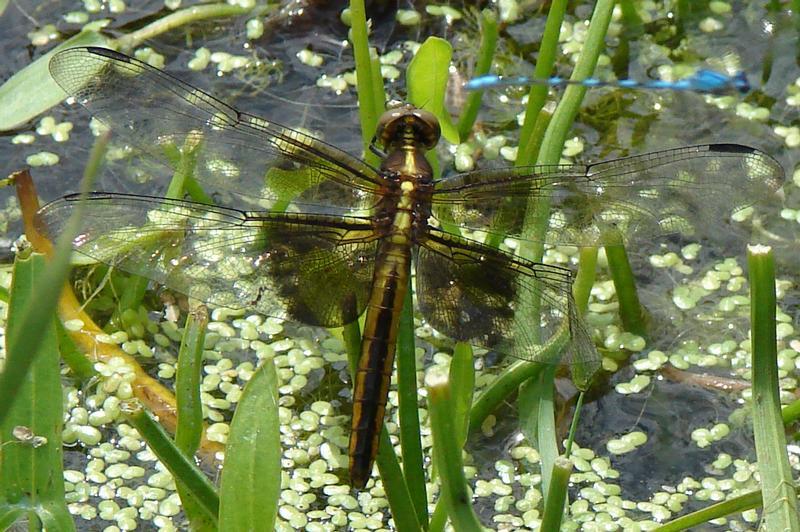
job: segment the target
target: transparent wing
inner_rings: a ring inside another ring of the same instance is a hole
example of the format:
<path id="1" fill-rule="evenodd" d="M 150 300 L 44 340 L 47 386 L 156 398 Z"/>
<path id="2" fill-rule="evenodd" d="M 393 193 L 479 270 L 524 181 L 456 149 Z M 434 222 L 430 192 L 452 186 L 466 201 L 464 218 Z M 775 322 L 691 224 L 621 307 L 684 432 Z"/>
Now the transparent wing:
<path id="1" fill-rule="evenodd" d="M 207 303 L 233 308 L 249 308 L 270 316 L 293 319 L 308 324 L 329 327 L 341 326 L 356 319 L 364 310 L 370 290 L 377 239 L 367 219 L 275 213 L 255 213 L 183 201 L 124 194 L 92 193 L 82 204 L 83 229 L 73 242 L 78 252 L 122 270 L 143 276 Z M 81 201 L 78 195 L 70 195 L 44 206 L 37 214 L 37 226 L 50 238 L 56 237 Z"/>
<path id="2" fill-rule="evenodd" d="M 416 264 L 417 295 L 420 311 L 433 327 L 456 340 L 467 341 L 524 360 L 552 364 L 562 364 L 572 367 L 576 382 L 587 381 L 599 367 L 599 357 L 589 334 L 577 313 L 571 293 L 572 277 L 570 270 L 556 266 L 532 262 L 475 242 L 433 229 L 420 243 Z M 542 351 L 543 342 L 558 334 L 563 334 L 565 341 L 561 356 L 555 358 Z M 537 305 L 541 305 L 541 313 L 534 312 Z"/>
<path id="3" fill-rule="evenodd" d="M 622 236 L 623 240 L 644 239 L 675 233 L 689 234 L 698 229 L 708 229 L 728 220 L 738 210 L 773 197 L 783 184 L 784 172 L 778 162 L 765 153 L 753 148 L 732 144 L 712 144 L 672 149 L 587 165 L 538 166 L 470 172 L 443 179 L 436 183 L 433 198 L 433 214 L 444 224 L 450 223 L 459 228 L 548 243 L 579 245 L 602 245 Z M 531 209 L 547 206 L 549 201 L 550 222 L 548 230 L 540 234 L 523 234 L 523 223 Z"/>
<path id="4" fill-rule="evenodd" d="M 302 206 L 300 211 L 350 215 L 377 203 L 376 193 L 383 180 L 375 169 L 358 159 L 309 135 L 249 114 L 243 113 L 182 81 L 145 63 L 105 48 L 70 48 L 56 54 L 50 61 L 50 74 L 62 88 L 101 121 L 148 159 L 156 161 L 171 172 L 179 170 L 185 171 L 186 159 L 190 161 L 190 171 L 197 181 L 216 191 L 224 191 L 249 201 L 255 199 L 259 208 L 269 209 L 294 203 Z"/>

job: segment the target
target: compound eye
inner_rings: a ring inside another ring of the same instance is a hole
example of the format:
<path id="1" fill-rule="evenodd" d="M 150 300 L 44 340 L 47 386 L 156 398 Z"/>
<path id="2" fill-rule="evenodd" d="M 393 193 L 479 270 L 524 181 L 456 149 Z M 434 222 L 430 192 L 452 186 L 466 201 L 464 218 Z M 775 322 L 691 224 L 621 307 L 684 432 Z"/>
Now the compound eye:
<path id="1" fill-rule="evenodd" d="M 432 113 L 422 109 L 415 109 L 412 114 L 418 119 L 420 126 L 420 132 L 425 140 L 424 144 L 427 149 L 431 149 L 437 144 L 441 134 L 440 125 L 437 118 Z"/>
<path id="2" fill-rule="evenodd" d="M 396 109 L 391 109 L 386 111 L 379 117 L 376 128 L 376 138 L 380 141 L 381 145 L 385 147 L 388 141 L 396 135 L 397 121 L 407 113 L 403 110 L 398 108 Z"/>

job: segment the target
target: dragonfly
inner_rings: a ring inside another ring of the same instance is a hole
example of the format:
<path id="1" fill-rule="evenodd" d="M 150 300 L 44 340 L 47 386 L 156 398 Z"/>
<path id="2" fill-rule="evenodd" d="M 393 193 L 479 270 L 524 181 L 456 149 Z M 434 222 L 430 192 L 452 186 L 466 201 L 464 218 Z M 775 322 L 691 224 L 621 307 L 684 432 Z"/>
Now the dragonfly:
<path id="1" fill-rule="evenodd" d="M 600 363 L 591 335 L 577 313 L 571 293 L 571 269 L 532 261 L 492 242 L 510 237 L 522 242 L 603 245 L 611 232 L 624 238 L 648 238 L 719 224 L 740 208 L 771 198 L 783 182 L 783 170 L 771 156 L 757 149 L 735 144 L 710 144 L 678 148 L 586 165 L 556 165 L 480 170 L 435 179 L 424 154 L 436 146 L 441 130 L 433 114 L 408 104 L 392 106 L 380 117 L 374 143 L 385 155 L 378 168 L 309 134 L 238 110 L 163 71 L 112 50 L 91 47 L 62 50 L 51 59 L 50 74 L 64 90 L 165 173 L 188 170 L 195 182 L 212 191 L 215 203 L 113 192 L 68 195 L 44 206 L 37 215 L 38 227 L 54 238 L 81 204 L 83 227 L 72 243 L 77 252 L 215 306 L 242 308 L 315 326 L 336 327 L 350 323 L 366 312 L 359 364 L 354 379 L 349 472 L 351 486 L 362 488 L 371 475 L 383 421 L 394 360 L 399 316 L 414 264 L 417 309 L 432 327 L 450 337 L 517 359 L 568 366 L 588 377 Z M 548 229 L 533 233 L 525 226 L 526 213 L 544 198 L 552 207 Z M 567 340 L 560 360 L 543 358 L 542 343 L 566 330 Z M 187 156 L 175 159 L 176 146 Z M 540 307 L 532 319 L 530 307 Z"/>
<path id="2" fill-rule="evenodd" d="M 588 87 L 614 87 L 624 89 L 638 89 L 688 91 L 706 94 L 719 95 L 734 92 L 745 94 L 752 90 L 744 71 L 738 71 L 731 75 L 708 69 L 700 69 L 690 76 L 673 81 L 663 80 L 655 80 L 641 81 L 633 79 L 624 79 L 612 81 L 603 80 L 596 78 L 588 78 L 581 80 L 573 80 L 557 76 L 546 78 L 538 78 L 523 76 L 511 76 L 507 77 L 491 74 L 476 77 L 466 82 L 465 88 L 469 90 L 481 90 L 504 86 L 531 85 L 547 85 L 555 87 L 561 87 L 569 85 L 580 85 Z"/>

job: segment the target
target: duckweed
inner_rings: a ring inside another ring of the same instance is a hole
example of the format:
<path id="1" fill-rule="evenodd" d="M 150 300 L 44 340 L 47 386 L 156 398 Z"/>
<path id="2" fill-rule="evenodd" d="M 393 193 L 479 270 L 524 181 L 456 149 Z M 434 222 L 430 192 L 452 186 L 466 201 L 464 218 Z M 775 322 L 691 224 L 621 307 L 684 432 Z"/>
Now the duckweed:
<path id="1" fill-rule="evenodd" d="M 634 431 L 616 439 L 610 439 L 606 445 L 606 449 L 613 454 L 624 454 L 632 451 L 636 448 L 646 443 L 647 437 L 645 433 L 640 431 Z"/>
<path id="2" fill-rule="evenodd" d="M 56 154 L 51 152 L 46 151 L 42 151 L 35 154 L 31 155 L 26 158 L 26 163 L 32 167 L 51 166 L 56 165 L 60 161 L 60 157 Z"/>
<path id="3" fill-rule="evenodd" d="M 347 360 L 341 339 L 325 338 L 314 353 L 298 347 L 298 340 L 272 338 L 284 334 L 282 321 L 254 316 L 228 321 L 244 314 L 215 309 L 206 339 L 203 397 L 207 418 L 213 421 L 208 433 L 227 438 L 227 420 L 255 366 L 251 361 L 235 367 L 227 353 L 252 349 L 259 359 L 274 357 L 281 370 L 281 416 L 285 459 L 298 465 L 283 485 L 281 515 L 287 522 L 277 525 L 287 530 L 303 527 L 309 530 L 350 527 L 378 528 L 385 525 L 385 499 L 378 495 L 380 483 L 368 494 L 353 498 L 332 471 L 344 467 L 347 420 L 330 401 L 314 401 L 298 414 L 287 407 L 306 403 L 290 395 L 305 389 L 314 370 Z M 92 520 L 99 514 L 122 530 L 135 528 L 137 516 L 165 530 L 175 529 L 171 518 L 180 512 L 172 477 L 162 470 L 147 477 L 147 486 L 131 487 L 110 483 L 144 477 L 144 467 L 125 463 L 129 460 L 155 461 L 131 427 L 119 425 L 116 443 L 105 442 L 92 448 L 84 471 L 66 470 L 64 476 L 69 485 L 70 512 Z M 581 499 L 571 502 L 572 517 L 565 530 L 651 529 L 655 523 L 624 515 L 637 509 L 658 522 L 668 518 L 690 500 L 718 500 L 739 485 L 753 480 L 753 465 L 733 460 L 735 471 L 729 481 L 682 480 L 675 494 L 660 492 L 644 503 L 619 499 L 620 487 L 598 480 L 620 477 L 607 457 L 598 456 L 590 449 L 575 448 L 576 481 Z M 539 455 L 535 448 L 523 445 L 512 447 L 508 458 L 494 462 L 498 478 L 476 481 L 476 495 L 491 497 L 496 512 L 518 511 L 522 516 L 497 515 L 494 522 L 509 529 L 538 525 L 540 492 L 531 487 L 523 498 L 514 498 L 513 487 L 539 485 L 541 477 L 526 471 L 538 469 Z M 65 441 L 98 442 L 102 432 L 119 417 L 119 400 L 131 396 L 125 368 L 112 361 L 97 370 L 106 378 L 95 397 L 82 399 L 75 389 L 68 393 L 69 416 L 64 430 Z M 153 323 L 138 316 L 125 330 L 109 334 L 102 340 L 121 345 L 125 352 L 156 358 L 159 378 L 173 378 L 174 365 L 165 361 L 144 336 L 149 331 L 156 346 L 167 349 L 180 340 L 180 329 L 173 323 L 161 322 L 161 332 L 152 333 Z M 633 363 L 635 371 L 657 372 L 668 360 L 678 367 L 718 364 L 720 358 L 731 356 L 741 347 L 733 340 L 722 336 L 706 347 L 677 347 L 671 352 L 651 351 Z M 641 338 L 610 329 L 617 306 L 612 283 L 600 281 L 593 290 L 590 323 L 601 331 L 608 348 L 642 352 L 646 346 Z M 697 308 L 711 291 L 741 291 L 747 282 L 738 266 L 725 263 L 690 285 L 679 285 L 673 290 L 676 306 L 688 310 Z M 250 58 L 198 49 L 189 67 L 202 70 L 212 61 L 222 73 L 247 66 Z M 683 262 L 697 259 L 699 244 L 649 259 L 654 268 L 669 268 L 682 275 L 692 275 L 692 268 Z M 565 53 L 576 54 L 584 43 L 586 27 L 582 22 L 564 24 Z M 505 136 L 487 138 L 483 148 L 487 157 L 499 155 L 514 161 L 518 148 L 508 146 Z M 717 0 L 710 5 L 716 17 L 701 22 L 703 31 L 717 31 L 731 5 Z M 640 431 L 609 442 L 608 449 L 631 451 L 647 439 Z M 638 375 L 616 387 L 619 393 L 637 393 L 651 384 L 650 375 Z M 716 309 L 729 314 L 748 304 L 745 296 L 723 297 Z M 765 109 L 748 104 L 738 106 L 736 113 L 751 120 L 765 120 Z M 501 20 L 514 20 L 519 13 L 517 2 L 500 0 Z M 728 427 L 721 424 L 705 430 L 705 441 L 718 441 L 727 435 Z M 584 151 L 584 139 L 576 137 L 565 146 L 564 156 L 571 157 Z M 781 368 L 789 372 L 798 362 L 795 349 L 780 354 Z M 421 15 L 412 9 L 397 13 L 400 24 L 418 25 Z M 347 90 L 353 73 L 329 79 L 329 86 L 338 91 Z M 569 263 L 574 253 L 549 249 L 547 261 Z M 264 26 L 256 18 L 247 22 L 247 38 L 257 39 Z M 800 130 L 795 127 L 783 129 L 786 145 L 800 144 Z M 56 123 L 47 121 L 39 135 L 68 136 L 71 125 L 61 133 L 55 133 Z M 433 12 L 451 23 L 462 14 L 448 8 Z M 43 27 L 36 43 L 58 37 L 54 27 Z M 720 454 L 712 465 L 719 470 L 731 467 L 731 457 Z M 481 424 L 482 433 L 490 435 L 498 421 L 491 415 Z M 471 147 L 465 147 L 457 163 L 471 169 Z M 327 499 L 312 509 L 317 497 L 308 490 L 322 486 Z M 795 334 L 790 322 L 784 322 L 778 333 L 783 340 Z M 438 340 L 429 326 L 418 326 L 419 336 Z M 475 382 L 484 387 L 495 377 L 489 374 L 479 374 Z M 94 507 L 84 502 L 99 493 L 107 498 Z M 156 64 L 164 59 L 151 51 L 141 56 Z M 435 364 L 449 365 L 449 355 L 437 354 Z M 86 9 L 102 10 L 103 4 L 86 0 Z M 66 328 L 77 332 L 84 324 L 73 319 Z M 119 0 L 108 3 L 110 11 L 126 8 Z M 321 60 L 309 51 L 306 64 L 316 65 Z M 603 366 L 616 368 L 618 362 L 606 357 Z M 621 23 L 612 23 L 611 34 L 621 31 Z M 166 0 L 170 9 L 178 8 L 180 1 Z M 754 522 L 758 514 L 751 512 L 742 518 Z M 114 498 L 127 501 L 129 508 L 121 508 Z M 397 404 L 394 394 L 389 404 Z"/>

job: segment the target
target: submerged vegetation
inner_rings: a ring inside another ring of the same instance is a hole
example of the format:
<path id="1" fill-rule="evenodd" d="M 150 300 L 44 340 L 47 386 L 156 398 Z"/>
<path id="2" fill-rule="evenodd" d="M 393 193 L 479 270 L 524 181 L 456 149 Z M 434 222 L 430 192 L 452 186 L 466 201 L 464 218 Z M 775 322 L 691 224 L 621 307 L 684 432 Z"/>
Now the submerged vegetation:
<path id="1" fill-rule="evenodd" d="M 695 235 L 604 249 L 544 246 L 508 239 L 492 244 L 533 259 L 578 269 L 574 296 L 602 356 L 602 369 L 583 396 L 553 367 L 514 361 L 496 365 L 496 354 L 448 340 L 422 319 L 410 294 L 402 319 L 397 364 L 376 471 L 364 490 L 354 492 L 346 483 L 350 401 L 349 369 L 361 340 L 357 325 L 329 331 L 227 308 L 210 309 L 101 264 L 76 265 L 69 282 L 77 296 L 57 293 L 67 273 L 69 237 L 53 242 L 56 260 L 45 264 L 39 253 L 52 251 L 32 221 L 36 200 L 30 182 L 18 178 L 19 203 L 8 194 L 2 214 L 7 243 L 26 233 L 16 244 L 17 261 L 0 272 L 5 335 L 0 393 L 0 525 L 25 518 L 51 529 L 177 529 L 189 522 L 197 529 L 358 529 L 443 530 L 448 519 L 455 529 L 560 527 L 565 530 L 756 529 L 762 519 L 794 527 L 789 483 L 800 466 L 795 452 L 773 464 L 765 457 L 787 456 L 783 427 L 793 440 L 799 359 L 796 256 L 800 177 L 785 183 L 783 204 L 761 205 L 737 212 L 734 222 L 694 229 Z M 173 175 L 106 137 L 84 114 L 52 107 L 64 97 L 47 73 L 48 51 L 86 44 L 114 48 L 183 77 L 243 109 L 315 134 L 375 163 L 370 143 L 387 95 L 403 97 L 436 113 L 446 139 L 430 162 L 440 175 L 484 167 L 594 161 L 690 144 L 720 142 L 754 145 L 776 157 L 791 173 L 798 134 L 797 65 L 784 65 L 781 33 L 795 32 L 790 15 L 743 2 L 676 2 L 669 13 L 657 2 L 551 2 L 547 13 L 520 2 L 498 2 L 495 12 L 436 5 L 400 10 L 355 2 L 347 9 L 238 1 L 191 8 L 178 0 L 141 14 L 123 2 L 93 3 L 60 18 L 36 12 L 40 25 L 26 28 L 37 59 L 0 87 L 0 128 L 16 131 L 4 141 L 8 164 L 32 166 L 43 198 L 77 190 L 103 188 L 214 202 L 191 179 L 193 148 L 187 144 L 166 155 L 187 173 Z M 562 93 L 542 86 L 465 94 L 462 81 L 489 70 L 506 75 L 679 79 L 704 66 L 747 73 L 754 88 L 746 95 L 699 95 L 569 87 Z M 759 489 L 767 484 L 784 489 L 761 514 Z M 545 231 L 547 213 L 526 219 L 533 231 Z M 768 21 L 772 33 L 753 35 L 752 19 Z M 63 142 L 79 135 L 96 146 L 91 154 L 77 142 Z M 747 243 L 772 246 L 775 256 L 758 247 L 745 259 Z M 765 396 L 772 413 L 752 414 Z M 560 353 L 564 334 L 546 347 Z M 736 43 L 767 43 L 742 51 Z M 570 426 L 577 402 L 581 419 Z M 339 17 L 328 27 L 315 21 Z M 776 400 L 787 406 L 779 419 Z M 106 173 L 95 167 L 104 156 Z"/>

